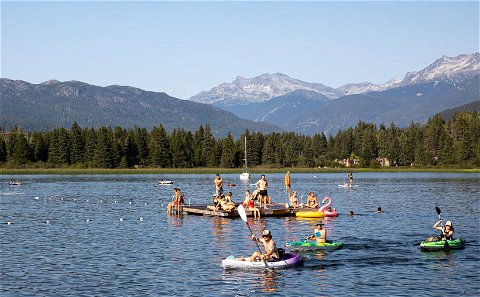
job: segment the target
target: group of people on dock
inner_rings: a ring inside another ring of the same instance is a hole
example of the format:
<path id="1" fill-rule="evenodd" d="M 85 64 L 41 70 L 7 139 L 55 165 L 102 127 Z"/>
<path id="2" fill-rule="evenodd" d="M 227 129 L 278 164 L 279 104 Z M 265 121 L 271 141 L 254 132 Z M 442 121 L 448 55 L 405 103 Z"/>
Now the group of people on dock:
<path id="1" fill-rule="evenodd" d="M 261 175 L 260 179 L 254 184 L 256 188 L 253 192 L 246 190 L 243 202 L 242 203 L 245 208 L 253 213 L 254 218 L 260 218 L 261 214 L 260 209 L 268 209 L 268 205 L 272 205 L 272 200 L 268 193 L 268 182 L 266 179 L 265 175 Z M 224 195 L 223 183 L 224 185 L 223 178 L 217 173 L 213 182 L 215 186 L 215 193 L 212 198 L 213 205 L 206 206 L 208 209 L 214 211 L 225 211 L 230 212 L 235 209 L 236 205 L 232 198 L 232 192 L 228 192 Z M 310 208 L 315 209 L 319 207 L 319 202 L 313 191 L 309 192 L 305 205 L 300 202 L 296 191 L 291 192 L 291 182 L 290 171 L 288 171 L 284 177 L 285 190 L 288 197 L 288 203 L 284 206 L 287 208 Z M 180 189 L 175 188 L 173 201 L 168 204 L 167 209 L 167 213 L 171 212 L 173 206 L 183 205 L 184 201 L 184 196 Z"/>
<path id="2" fill-rule="evenodd" d="M 252 193 L 248 190 L 245 191 L 245 195 L 244 199 L 242 203 L 244 207 L 248 210 L 253 212 L 255 218 L 260 218 L 260 208 L 267 209 L 267 205 L 271 204 L 271 200 L 268 194 L 268 183 L 265 177 L 265 175 L 261 175 L 261 178 L 255 184 L 256 189 Z M 235 204 L 232 199 L 232 192 L 228 192 L 225 196 L 223 193 L 223 180 L 219 174 L 216 174 L 214 181 L 215 189 L 215 193 L 212 198 L 213 206 L 210 205 L 206 207 L 211 210 L 221 210 L 229 212 L 235 208 Z M 255 205 L 256 200 L 259 203 L 259 209 Z"/>

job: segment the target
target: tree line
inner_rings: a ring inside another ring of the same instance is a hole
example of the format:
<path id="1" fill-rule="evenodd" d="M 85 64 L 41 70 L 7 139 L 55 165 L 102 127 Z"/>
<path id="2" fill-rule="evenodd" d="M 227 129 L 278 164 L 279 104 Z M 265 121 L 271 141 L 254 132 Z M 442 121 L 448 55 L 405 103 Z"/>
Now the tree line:
<path id="1" fill-rule="evenodd" d="M 203 125 L 193 132 L 182 129 L 175 129 L 169 134 L 161 124 L 149 131 L 144 128 L 137 127 L 126 129 L 119 127 L 81 128 L 77 123 L 73 123 L 70 129 L 58 128 L 53 131 L 26 133 L 16 126 L 1 134 L 5 137 L 0 138 L 0 164 L 5 167 L 66 167 L 89 168 L 130 168 L 135 167 L 176 168 L 210 167 L 233 168 L 242 167 L 244 163 L 244 137 L 247 137 L 247 157 L 249 166 L 288 167 L 340 167 L 339 160 L 358 160 L 358 167 L 379 167 L 378 158 L 384 158 L 390 161 L 390 166 L 431 166 L 442 165 L 464 167 L 480 167 L 480 115 L 474 112 L 460 112 L 446 122 L 439 114 L 431 118 L 423 125 L 412 123 L 409 127 L 401 128 L 392 123 L 387 127 L 383 124 L 379 126 L 361 121 L 354 127 L 339 131 L 336 135 L 317 134 L 310 136 L 288 132 L 265 134 L 246 130 L 237 140 L 230 134 L 220 140 L 213 137 L 210 125 Z"/>

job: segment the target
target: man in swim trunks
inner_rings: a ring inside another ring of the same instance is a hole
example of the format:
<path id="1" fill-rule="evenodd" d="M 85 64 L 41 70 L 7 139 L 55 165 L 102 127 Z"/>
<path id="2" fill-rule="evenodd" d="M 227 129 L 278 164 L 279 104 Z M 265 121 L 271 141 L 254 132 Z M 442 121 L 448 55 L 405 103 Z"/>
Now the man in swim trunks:
<path id="1" fill-rule="evenodd" d="M 216 177 L 214 181 L 216 191 L 216 195 L 219 199 L 223 192 L 223 180 L 218 173 L 217 175 L 216 173 Z"/>
<path id="2" fill-rule="evenodd" d="M 265 202 L 265 198 L 268 196 L 267 187 L 268 189 L 268 184 L 265 178 L 265 175 L 261 175 L 261 179 L 257 181 L 257 182 L 255 185 L 256 187 L 259 191 L 259 197 L 258 199 L 260 207 L 262 206 L 262 200 Z M 266 209 L 266 202 L 265 204 L 264 202 L 264 206 Z"/>

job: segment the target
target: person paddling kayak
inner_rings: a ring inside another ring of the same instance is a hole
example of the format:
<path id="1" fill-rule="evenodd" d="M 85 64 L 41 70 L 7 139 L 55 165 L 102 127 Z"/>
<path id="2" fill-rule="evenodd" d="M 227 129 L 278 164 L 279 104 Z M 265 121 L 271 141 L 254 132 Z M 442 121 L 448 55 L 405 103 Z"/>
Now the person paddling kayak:
<path id="1" fill-rule="evenodd" d="M 258 258 L 261 261 L 265 260 L 266 261 L 276 261 L 280 258 L 279 255 L 276 245 L 275 241 L 272 239 L 272 235 L 270 231 L 266 229 L 262 232 L 262 238 L 259 238 L 255 237 L 252 233 L 252 240 L 255 241 L 262 242 L 264 246 L 266 253 L 261 254 L 259 251 L 254 252 L 248 261 L 252 262 L 256 261 Z"/>
<path id="2" fill-rule="evenodd" d="M 314 234 L 304 239 L 307 240 L 316 240 L 317 243 L 325 243 L 327 242 L 326 238 L 327 234 L 327 231 L 324 227 L 323 229 L 323 224 L 324 223 L 320 222 L 315 225 Z"/>
<path id="3" fill-rule="evenodd" d="M 435 229 L 441 231 L 441 240 L 451 240 L 453 237 L 454 232 L 455 232 L 451 221 L 447 221 L 444 226 L 439 226 L 442 222 L 441 218 L 433 227 Z"/>

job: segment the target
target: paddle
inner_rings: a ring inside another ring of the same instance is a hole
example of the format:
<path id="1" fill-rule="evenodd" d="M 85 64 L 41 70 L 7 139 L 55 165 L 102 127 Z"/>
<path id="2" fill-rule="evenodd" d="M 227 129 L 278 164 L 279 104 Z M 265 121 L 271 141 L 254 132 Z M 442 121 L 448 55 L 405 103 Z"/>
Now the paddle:
<path id="1" fill-rule="evenodd" d="M 444 250 L 447 251 L 451 250 L 450 249 L 450 247 L 448 243 L 448 240 L 445 238 Z M 439 207 L 435 207 L 435 209 L 438 215 L 439 220 L 441 220 L 441 209 Z M 443 234 L 442 235 L 443 237 Z"/>
<path id="2" fill-rule="evenodd" d="M 250 226 L 247 221 L 247 218 L 245 210 L 242 204 L 241 204 L 237 207 L 237 211 L 242 219 L 246 224 L 252 236 L 254 236 L 253 232 Z M 255 240 L 256 245 L 261 255 L 262 253 L 260 247 L 257 240 Z M 268 265 L 265 259 L 263 259 L 264 263 L 266 268 L 268 268 Z"/>

